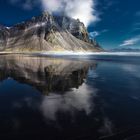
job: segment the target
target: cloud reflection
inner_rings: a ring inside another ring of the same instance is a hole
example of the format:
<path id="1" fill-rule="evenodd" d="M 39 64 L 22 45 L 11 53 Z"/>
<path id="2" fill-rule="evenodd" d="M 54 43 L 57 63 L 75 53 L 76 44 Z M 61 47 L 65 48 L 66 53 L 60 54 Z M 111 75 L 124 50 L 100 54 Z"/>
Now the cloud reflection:
<path id="1" fill-rule="evenodd" d="M 53 93 L 49 96 L 43 97 L 43 99 L 40 107 L 42 112 L 46 119 L 52 120 L 56 120 L 57 118 L 57 113 L 60 112 L 70 112 L 68 113 L 72 114 L 76 111 L 84 111 L 88 116 L 92 111 L 94 107 L 93 100 L 93 99 L 96 95 L 97 90 L 92 88 L 85 83 L 77 89 L 74 88 L 70 91 L 65 93 L 65 95 L 57 95 Z"/>
<path id="2" fill-rule="evenodd" d="M 135 77 L 140 78 L 140 76 L 139 69 L 140 71 L 140 66 L 138 66 L 130 64 L 126 64 L 122 66 L 122 69 Z"/>

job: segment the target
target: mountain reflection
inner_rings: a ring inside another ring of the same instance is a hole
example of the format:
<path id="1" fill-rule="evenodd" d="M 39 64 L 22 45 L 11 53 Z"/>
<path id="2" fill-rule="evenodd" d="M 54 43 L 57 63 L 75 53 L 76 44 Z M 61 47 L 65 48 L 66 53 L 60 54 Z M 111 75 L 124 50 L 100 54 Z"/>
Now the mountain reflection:
<path id="1" fill-rule="evenodd" d="M 68 91 L 72 88 L 78 88 L 84 81 L 88 72 L 90 66 L 91 67 L 96 68 L 97 64 L 93 62 L 93 63 L 81 61 L 68 60 L 51 58 L 27 56 L 15 55 L 2 55 L 0 61 L 0 80 L 3 80 L 8 78 L 9 77 L 21 83 L 23 83 L 34 87 L 42 93 L 46 95 L 47 95 L 52 92 L 63 93 L 66 91 Z"/>
<path id="2" fill-rule="evenodd" d="M 108 139 L 128 139 L 125 137 L 134 136 L 139 132 L 139 123 L 140 113 L 138 113 L 140 105 L 140 98 L 139 94 L 140 88 L 139 84 L 140 80 L 139 71 L 140 70 L 139 63 L 139 59 L 134 63 L 132 61 L 124 62 L 95 60 L 91 59 L 82 59 L 78 60 L 77 58 L 59 58 L 41 57 L 24 55 L 20 55 L 1 55 L 0 64 L 0 133 L 1 131 L 0 138 L 4 136 L 9 138 L 14 137 L 30 137 L 40 139 L 45 136 L 46 139 L 54 140 L 58 139 L 65 140 L 72 140 L 83 139 L 90 140 L 97 139 L 95 140 Z M 98 61 L 99 65 L 96 65 Z"/>
<path id="3" fill-rule="evenodd" d="M 38 99 L 36 100 L 32 97 L 28 97 L 26 94 L 20 102 L 15 100 L 12 104 L 15 110 L 21 110 L 25 105 L 29 109 L 36 108 L 42 115 L 45 120 L 57 121 L 58 117 L 58 113 L 63 114 L 67 113 L 73 118 L 79 112 L 84 112 L 84 114 L 88 116 L 93 110 L 94 104 L 93 100 L 96 95 L 96 89 L 90 86 L 86 83 L 86 79 L 89 69 L 96 69 L 97 64 L 94 62 L 88 61 L 68 60 L 45 57 L 41 57 L 14 55 L 2 55 L 0 61 L 0 81 L 4 80 L 8 78 L 11 78 L 16 81 L 30 86 L 35 88 L 41 93 Z"/>

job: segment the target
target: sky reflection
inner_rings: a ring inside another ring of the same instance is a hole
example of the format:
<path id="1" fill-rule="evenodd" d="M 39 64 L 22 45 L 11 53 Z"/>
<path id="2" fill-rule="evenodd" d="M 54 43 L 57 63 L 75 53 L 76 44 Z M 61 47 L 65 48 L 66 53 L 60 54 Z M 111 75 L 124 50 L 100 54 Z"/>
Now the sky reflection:
<path id="1" fill-rule="evenodd" d="M 94 108 L 94 104 L 93 100 L 97 93 L 97 90 L 92 87 L 92 88 L 85 83 L 84 83 L 77 89 L 71 89 L 71 91 L 66 92 L 65 95 L 57 95 L 53 93 L 52 92 L 49 96 L 43 97 L 43 99 L 40 107 L 45 117 L 46 118 L 52 120 L 56 120 L 57 118 L 57 112 L 69 112 L 72 116 L 77 111 L 83 111 L 88 115 L 92 112 Z"/>

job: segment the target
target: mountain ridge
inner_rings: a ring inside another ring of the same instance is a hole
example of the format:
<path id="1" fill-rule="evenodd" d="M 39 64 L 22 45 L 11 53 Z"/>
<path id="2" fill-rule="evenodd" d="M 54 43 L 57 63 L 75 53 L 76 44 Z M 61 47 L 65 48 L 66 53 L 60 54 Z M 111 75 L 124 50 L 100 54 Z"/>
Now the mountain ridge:
<path id="1" fill-rule="evenodd" d="M 3 51 L 9 51 L 20 52 L 29 51 L 27 52 L 34 51 L 92 51 L 101 51 L 103 50 L 99 45 L 97 42 L 90 40 L 87 29 L 86 28 L 83 23 L 78 20 L 73 19 L 65 16 L 52 15 L 47 12 L 45 12 L 41 15 L 36 17 L 32 17 L 32 19 L 17 24 L 11 27 L 7 27 L 0 25 L 0 50 Z"/>

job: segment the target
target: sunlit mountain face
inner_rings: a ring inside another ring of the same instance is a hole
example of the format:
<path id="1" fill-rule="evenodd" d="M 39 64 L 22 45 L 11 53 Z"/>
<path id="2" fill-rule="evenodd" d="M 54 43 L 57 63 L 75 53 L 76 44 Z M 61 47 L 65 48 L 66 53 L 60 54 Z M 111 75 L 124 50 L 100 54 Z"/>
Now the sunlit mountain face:
<path id="1" fill-rule="evenodd" d="M 18 53 L 29 53 L 41 52 L 39 53 L 48 52 L 62 52 L 66 51 L 81 52 L 100 52 L 104 50 L 100 47 L 100 45 L 96 41 L 96 40 L 91 39 L 87 30 L 87 29 L 84 24 L 78 18 L 77 20 L 66 16 L 60 15 L 62 16 L 50 14 L 49 12 L 43 12 L 40 16 L 34 17 L 27 21 L 22 22 L 10 27 L 2 26 L 1 24 L 0 29 L 0 50 L 1 52 Z"/>

